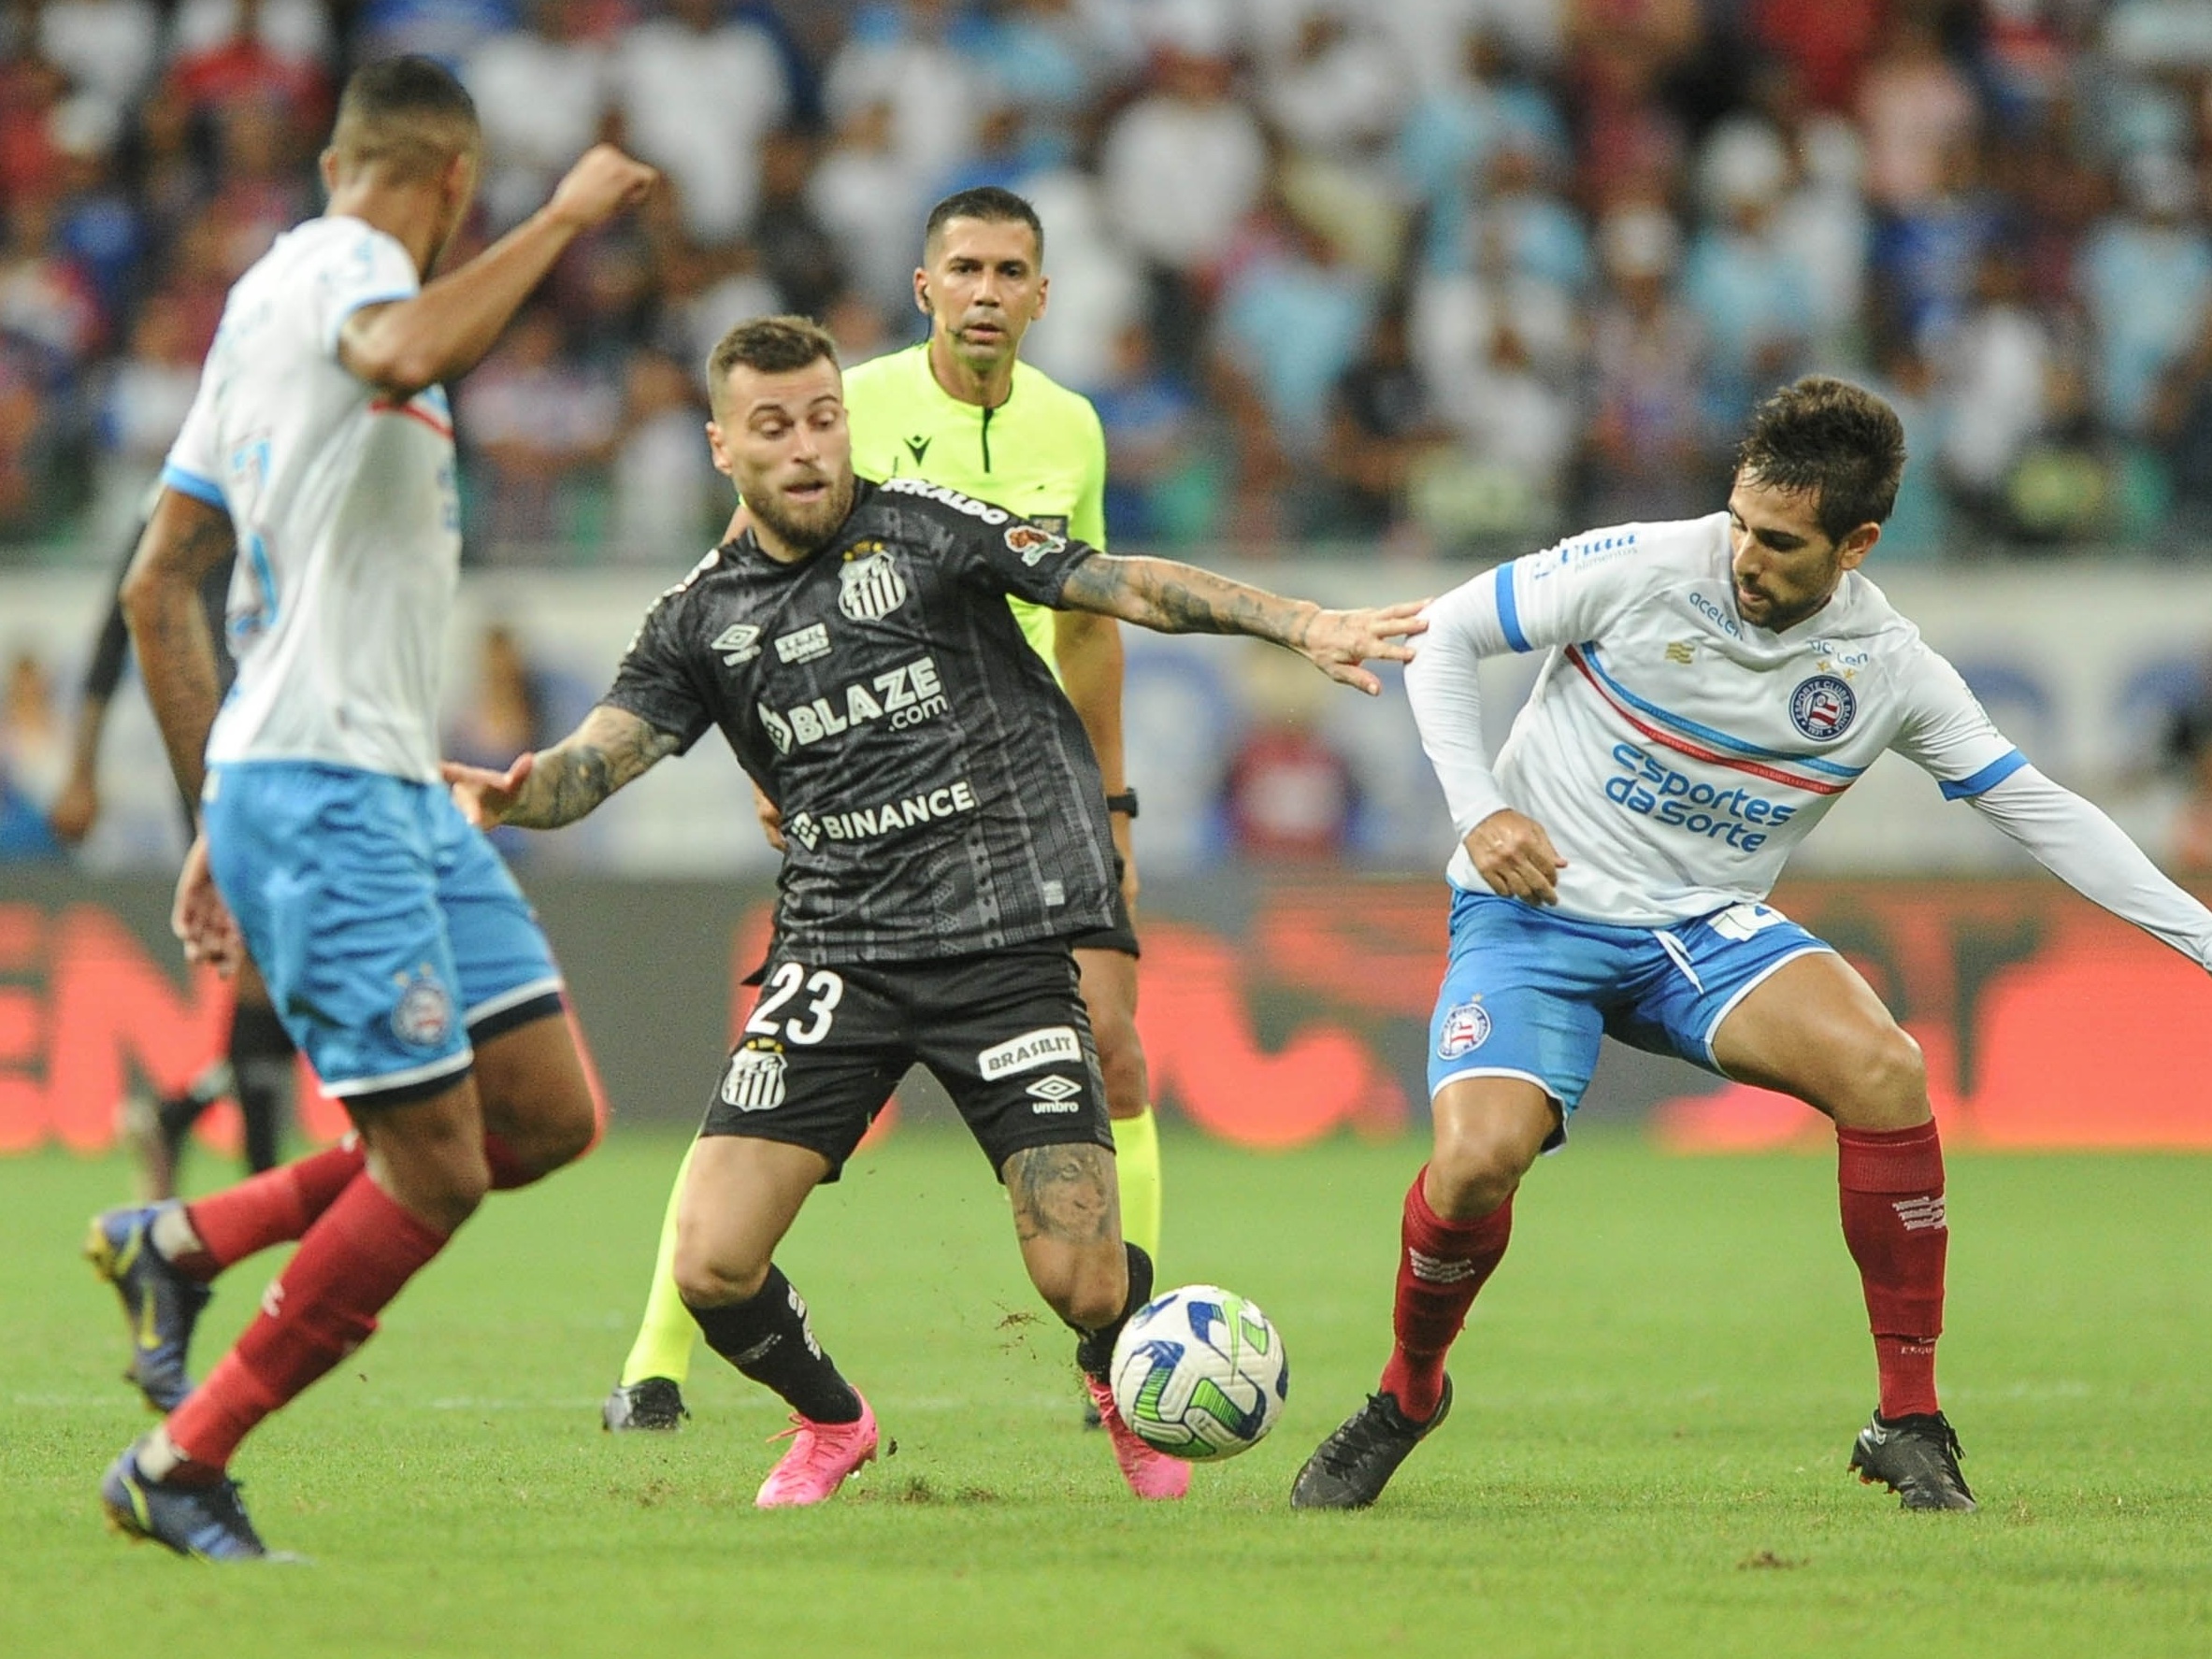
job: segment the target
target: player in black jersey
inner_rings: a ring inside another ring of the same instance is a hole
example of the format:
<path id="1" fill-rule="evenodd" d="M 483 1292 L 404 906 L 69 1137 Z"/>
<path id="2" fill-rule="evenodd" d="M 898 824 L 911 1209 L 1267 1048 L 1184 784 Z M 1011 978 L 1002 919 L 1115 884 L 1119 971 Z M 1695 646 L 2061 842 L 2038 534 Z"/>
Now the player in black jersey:
<path id="1" fill-rule="evenodd" d="M 815 1342 L 803 1303 L 770 1258 L 812 1189 L 833 1179 L 906 1068 L 919 1059 L 940 1078 L 1009 1191 L 1025 1265 L 1045 1301 L 1078 1333 L 1078 1360 L 1130 1486 L 1142 1495 L 1178 1495 L 1181 1476 L 1122 1423 L 1104 1380 L 1114 1335 L 1150 1291 L 1150 1258 L 1122 1239 L 1108 1115 L 1069 938 L 1106 926 L 1113 913 L 1113 849 L 1099 767 L 1075 710 L 996 595 L 1108 614 L 1167 632 L 1250 633 L 1297 650 L 1339 681 L 1377 692 L 1363 659 L 1409 660 L 1419 605 L 1331 612 L 1162 560 L 1112 558 L 1003 509 L 916 479 L 872 485 L 855 478 L 833 342 L 803 318 L 742 324 L 720 342 L 709 365 L 713 456 L 751 508 L 753 527 L 711 553 L 649 612 L 605 699 L 568 739 L 500 773 L 449 765 L 457 799 L 476 820 L 549 828 L 575 821 L 654 764 L 718 725 L 742 765 L 780 810 L 787 847 L 766 985 L 710 1105 L 680 1205 L 676 1283 L 711 1347 L 794 1407 L 796 1443 L 759 1490 L 763 1508 L 823 1500 L 876 1450 L 874 1415 Z"/>
<path id="2" fill-rule="evenodd" d="M 294 1049 L 251 960 L 244 960 L 232 983 L 233 1004 L 224 1054 L 209 1064 L 179 1094 L 158 1097 L 138 1086 L 130 1089 L 118 1114 L 118 1127 L 138 1166 L 145 1198 L 157 1201 L 175 1195 L 178 1167 L 186 1137 L 201 1116 L 226 1094 L 236 1099 L 243 1123 L 243 1158 L 251 1174 L 271 1169 L 279 1160 L 281 1123 L 294 1068 Z M 131 645 L 120 596 L 121 570 L 117 596 L 110 604 L 82 686 L 74 736 L 70 773 L 50 813 L 50 824 L 58 840 L 74 847 L 94 827 L 101 807 L 97 778 L 98 759 L 108 709 L 129 661 Z M 210 569 L 201 585 L 202 606 L 215 651 L 219 687 L 226 691 L 235 669 L 226 640 L 225 611 L 233 561 L 224 560 Z M 196 834 L 196 803 L 181 801 L 186 843 Z M 144 527 L 142 521 L 130 536 L 121 565 L 127 571 Z"/>

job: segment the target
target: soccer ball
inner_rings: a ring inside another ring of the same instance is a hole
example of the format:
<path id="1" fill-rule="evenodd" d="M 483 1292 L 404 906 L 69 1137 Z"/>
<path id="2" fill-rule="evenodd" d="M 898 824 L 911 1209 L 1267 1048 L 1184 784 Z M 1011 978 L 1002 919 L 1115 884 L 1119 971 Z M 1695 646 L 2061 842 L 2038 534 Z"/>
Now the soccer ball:
<path id="1" fill-rule="evenodd" d="M 1142 1439 L 1165 1453 L 1193 1461 L 1230 1458 L 1257 1444 L 1273 1426 L 1287 1393 L 1287 1363 L 1280 1336 L 1257 1305 L 1221 1287 L 1191 1284 L 1160 1295 L 1133 1313 L 1116 1341 L 1110 1376 L 1114 1400 L 1125 1422 Z"/>

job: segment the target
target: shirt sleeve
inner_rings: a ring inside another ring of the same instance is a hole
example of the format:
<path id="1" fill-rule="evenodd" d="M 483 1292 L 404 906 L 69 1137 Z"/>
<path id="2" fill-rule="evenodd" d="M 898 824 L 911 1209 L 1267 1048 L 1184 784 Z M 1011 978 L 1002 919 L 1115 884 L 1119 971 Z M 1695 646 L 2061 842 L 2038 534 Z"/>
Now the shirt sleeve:
<path id="1" fill-rule="evenodd" d="M 603 704 L 633 714 L 654 727 L 679 739 L 678 753 L 686 752 L 714 722 L 712 712 L 699 687 L 695 671 L 696 655 L 685 648 L 689 634 L 686 583 L 663 595 L 647 614 L 625 655 Z"/>
<path id="2" fill-rule="evenodd" d="M 1071 536 L 1103 552 L 1107 548 L 1104 498 L 1107 471 L 1107 456 L 1103 430 L 1095 408 L 1086 401 L 1081 406 L 1085 423 L 1085 469 L 1081 492 L 1074 505 L 1069 526 Z"/>
<path id="3" fill-rule="evenodd" d="M 957 534 L 962 577 L 991 592 L 1009 595 L 1048 608 L 1056 608 L 1069 572 L 1099 550 L 1085 540 L 1062 536 L 1027 519 L 1012 518 L 1004 525 L 963 525 Z"/>
<path id="4" fill-rule="evenodd" d="M 1946 800 L 1976 798 L 2028 765 L 2026 757 L 1998 731 L 1954 666 L 1924 644 L 1904 676 L 1905 716 L 1889 747 L 1934 777 Z"/>
<path id="5" fill-rule="evenodd" d="M 2063 881 L 2104 908 L 2132 922 L 2206 968 L 2212 968 L 2212 912 L 2167 878 L 2107 815 L 2088 801 L 2055 783 L 2023 762 L 1996 782 L 1971 794 L 1974 807 Z"/>
<path id="6" fill-rule="evenodd" d="M 311 293 L 317 338 L 324 354 L 336 359 L 343 324 L 356 312 L 369 306 L 412 298 L 420 290 L 420 279 L 410 256 L 395 237 L 353 221 L 345 222 L 352 235 L 331 234 L 332 244 L 312 281 Z"/>
<path id="7" fill-rule="evenodd" d="M 1647 584 L 1651 566 L 1640 553 L 1638 526 L 1595 532 L 1500 566 L 1443 595 L 1424 612 L 1429 624 L 1405 671 L 1406 689 L 1424 747 L 1444 793 L 1457 835 L 1462 838 L 1481 821 L 1508 805 L 1496 780 L 1483 736 L 1476 665 L 1484 656 L 1544 650 L 1596 637 Z"/>
<path id="8" fill-rule="evenodd" d="M 203 374 L 187 416 L 166 456 L 160 479 L 162 486 L 217 508 L 228 510 L 222 480 L 223 466 L 216 423 L 211 377 Z"/>

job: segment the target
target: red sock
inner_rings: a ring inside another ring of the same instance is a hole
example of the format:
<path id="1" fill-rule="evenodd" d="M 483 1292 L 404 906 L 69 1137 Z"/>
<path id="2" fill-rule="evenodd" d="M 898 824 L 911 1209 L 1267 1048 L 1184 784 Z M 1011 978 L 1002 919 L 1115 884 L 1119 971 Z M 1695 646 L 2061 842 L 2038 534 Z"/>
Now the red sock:
<path id="1" fill-rule="evenodd" d="M 1860 1272 L 1878 1364 L 1881 1415 L 1889 1419 L 1938 1410 L 1934 1378 L 1935 1342 L 1941 1332 L 1947 1239 L 1943 1158 L 1936 1126 L 1933 1121 L 1911 1129 L 1885 1133 L 1838 1128 L 1838 1173 L 1843 1232 L 1850 1252 Z"/>
<path id="2" fill-rule="evenodd" d="M 1381 1390 L 1393 1395 L 1403 1412 L 1417 1422 L 1432 1418 L 1442 1397 L 1444 1359 L 1477 1294 L 1505 1252 L 1511 1231 L 1511 1198 L 1488 1214 L 1470 1221 L 1453 1222 L 1437 1217 L 1424 1197 L 1425 1166 L 1406 1194 L 1401 1224 L 1401 1245 L 1393 1313 L 1395 1344 L 1381 1381 Z"/>
<path id="3" fill-rule="evenodd" d="M 262 1310 L 197 1389 L 170 1415 L 166 1424 L 172 1442 L 196 1464 L 217 1468 L 225 1465 L 242 1438 L 265 1417 L 294 1397 L 367 1339 L 377 1327 L 377 1316 L 414 1273 L 440 1251 L 447 1239 L 408 1211 L 366 1176 L 359 1176 L 302 1237 L 298 1251 L 263 1296 Z"/>
<path id="4" fill-rule="evenodd" d="M 533 1183 L 545 1173 L 524 1163 L 500 1137 L 487 1130 L 483 1137 L 483 1149 L 491 1174 L 491 1188 L 496 1191 L 514 1190 Z"/>
<path id="5" fill-rule="evenodd" d="M 221 1193 L 193 1202 L 186 1208 L 187 1219 L 205 1247 L 204 1252 L 179 1259 L 173 1265 L 191 1277 L 207 1280 L 229 1266 L 274 1244 L 299 1239 L 365 1167 L 365 1152 L 354 1137 L 349 1136 L 338 1145 L 252 1178 Z"/>

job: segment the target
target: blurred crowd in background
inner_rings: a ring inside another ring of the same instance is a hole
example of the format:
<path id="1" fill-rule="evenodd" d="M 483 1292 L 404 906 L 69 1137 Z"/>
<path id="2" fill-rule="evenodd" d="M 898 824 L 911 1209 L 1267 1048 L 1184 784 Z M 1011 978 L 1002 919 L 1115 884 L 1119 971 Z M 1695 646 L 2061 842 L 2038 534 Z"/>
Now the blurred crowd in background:
<path id="1" fill-rule="evenodd" d="M 952 188 L 992 182 L 1029 194 L 1046 222 L 1053 302 L 1027 355 L 1097 401 L 1110 435 L 1113 537 L 1171 547 L 1382 544 L 1414 556 L 1510 550 L 1568 526 L 1709 511 L 1746 403 L 1774 382 L 1817 367 L 1876 384 L 1901 407 L 1916 457 L 1886 556 L 1934 558 L 2129 544 L 2185 554 L 2212 547 L 2212 7 L 2204 0 L 27 0 L 0 13 L 0 535 L 17 558 L 108 560 L 186 408 L 227 286 L 286 227 L 320 207 L 314 160 L 349 66 L 402 50 L 452 63 L 480 104 L 488 152 L 473 246 L 513 224 L 592 140 L 611 137 L 664 168 L 673 186 L 651 211 L 584 244 L 456 397 L 478 563 L 689 562 L 727 505 L 704 455 L 698 364 L 729 322 L 782 308 L 824 318 L 854 359 L 919 337 L 909 282 L 926 207 Z"/>

